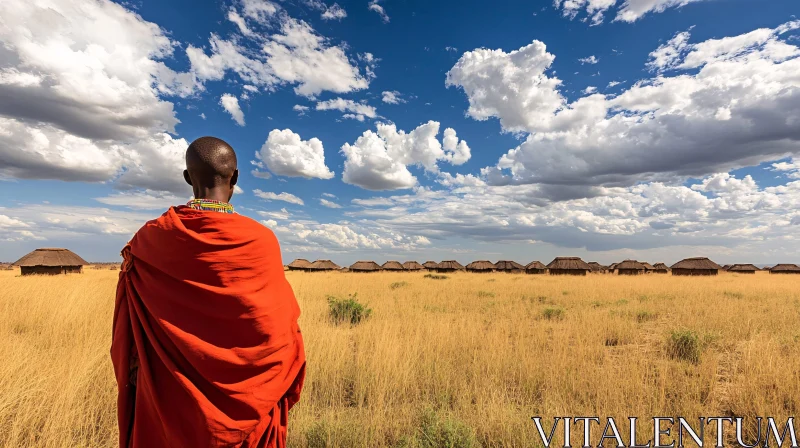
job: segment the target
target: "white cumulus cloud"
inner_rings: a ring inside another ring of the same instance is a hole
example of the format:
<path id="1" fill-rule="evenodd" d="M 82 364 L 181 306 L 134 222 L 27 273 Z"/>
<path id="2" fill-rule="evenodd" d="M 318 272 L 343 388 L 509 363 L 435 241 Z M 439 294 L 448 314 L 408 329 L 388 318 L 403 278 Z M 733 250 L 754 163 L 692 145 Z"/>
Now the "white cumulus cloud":
<path id="1" fill-rule="evenodd" d="M 470 148 L 464 140 L 459 141 L 454 130 L 450 128 L 445 130 L 443 139 L 440 143 L 437 137 L 439 133 L 440 122 L 430 121 L 407 133 L 397 129 L 394 124 L 377 123 L 377 132 L 367 130 L 352 144 L 346 143 L 341 150 L 346 157 L 343 178 L 344 182 L 372 190 L 386 190 L 410 188 L 417 184 L 417 180 L 406 167 L 413 165 L 419 166 L 432 173 L 439 173 L 438 162 L 443 161 L 456 165 L 464 164 L 470 157 Z"/>
<path id="2" fill-rule="evenodd" d="M 292 194 L 284 192 L 280 193 L 266 192 L 257 189 L 252 191 L 256 196 L 267 201 L 282 201 L 298 205 L 304 205 L 304 201 L 298 197 Z"/>
<path id="3" fill-rule="evenodd" d="M 281 176 L 328 179 L 332 178 L 334 174 L 325 164 L 324 150 L 322 142 L 318 139 L 302 140 L 301 136 L 288 129 L 281 130 L 275 129 L 270 132 L 267 140 L 256 155 L 257 160 L 264 164 L 274 174 Z"/>
<path id="4" fill-rule="evenodd" d="M 220 103 L 225 111 L 229 113 L 234 121 L 240 126 L 245 126 L 244 114 L 241 109 L 238 100 L 238 98 L 230 94 L 226 93 L 220 97 Z"/>
<path id="5" fill-rule="evenodd" d="M 800 122 L 800 79 L 796 75 L 800 69 L 800 49 L 781 38 L 783 32 L 800 27 L 800 22 L 792 22 L 773 29 L 763 29 L 737 36 L 688 44 L 689 34 L 683 33 L 652 53 L 649 67 L 661 71 L 678 71 L 672 76 L 661 75 L 641 81 L 612 97 L 594 93 L 569 102 L 561 91 L 561 81 L 547 72 L 554 58 L 540 41 L 511 52 L 481 49 L 465 53 L 447 75 L 447 85 L 462 87 L 469 100 L 468 114 L 476 119 L 498 118 L 504 130 L 528 135 L 525 141 L 501 157 L 496 167 L 487 168 L 482 172 L 490 183 L 541 183 L 554 185 L 629 185 L 645 180 L 673 180 L 680 177 L 697 177 L 784 158 L 788 154 L 796 154 L 800 137 L 796 123 Z"/>

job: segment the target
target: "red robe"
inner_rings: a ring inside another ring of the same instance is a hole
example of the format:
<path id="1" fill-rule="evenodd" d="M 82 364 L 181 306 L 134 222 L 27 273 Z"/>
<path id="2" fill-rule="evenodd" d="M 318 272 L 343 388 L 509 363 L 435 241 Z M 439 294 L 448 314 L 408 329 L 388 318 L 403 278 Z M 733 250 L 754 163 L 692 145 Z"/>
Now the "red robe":
<path id="1" fill-rule="evenodd" d="M 305 355 L 303 341 L 297 322 L 300 310 L 290 285 L 285 278 L 278 241 L 270 229 L 242 215 L 196 210 L 183 206 L 169 209 L 163 216 L 144 225 L 123 251 L 124 261 L 117 288 L 111 354 L 118 386 L 118 418 L 121 447 L 285 447 L 288 411 L 299 399 L 305 375 Z"/>

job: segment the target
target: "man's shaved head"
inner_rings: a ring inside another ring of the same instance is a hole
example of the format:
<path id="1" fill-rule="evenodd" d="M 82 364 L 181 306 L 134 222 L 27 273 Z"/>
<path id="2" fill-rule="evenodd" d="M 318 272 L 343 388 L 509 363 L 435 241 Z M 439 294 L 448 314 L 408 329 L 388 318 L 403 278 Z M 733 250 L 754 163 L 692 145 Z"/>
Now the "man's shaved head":
<path id="1" fill-rule="evenodd" d="M 202 199 L 212 199 L 227 202 L 232 196 L 234 187 L 238 179 L 237 159 L 234 149 L 227 143 L 221 139 L 206 136 L 197 139 L 189 145 L 186 154 L 186 171 L 184 171 L 184 179 L 193 187 L 195 198 Z"/>

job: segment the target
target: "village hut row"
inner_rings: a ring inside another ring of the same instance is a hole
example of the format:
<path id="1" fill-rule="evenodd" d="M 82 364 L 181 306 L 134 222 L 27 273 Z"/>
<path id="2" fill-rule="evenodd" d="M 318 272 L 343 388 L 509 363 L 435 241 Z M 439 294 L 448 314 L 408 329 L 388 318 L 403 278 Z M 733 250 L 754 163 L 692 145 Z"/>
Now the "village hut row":
<path id="1" fill-rule="evenodd" d="M 669 266 L 662 262 L 653 264 L 635 260 L 626 260 L 606 267 L 597 262 L 584 262 L 580 257 L 558 257 L 547 265 L 535 260 L 526 266 L 511 260 L 503 260 L 493 263 L 488 260 L 476 260 L 464 266 L 455 260 L 446 260 L 439 263 L 428 261 L 422 264 L 412 261 L 405 262 L 389 261 L 381 265 L 372 261 L 359 261 L 344 270 L 353 272 L 402 271 L 415 271 L 426 270 L 444 273 L 462 271 L 476 273 L 488 273 L 495 272 L 584 276 L 590 273 L 613 273 L 618 275 L 671 274 L 678 276 L 699 276 L 716 275 L 722 270 L 734 273 L 753 273 L 762 270 L 752 264 L 738 264 L 722 267 L 705 257 L 689 258 Z M 312 263 L 303 259 L 298 259 L 287 265 L 287 269 L 308 271 L 321 270 L 337 270 L 336 265 L 327 260 L 322 261 L 331 264 L 324 269 L 314 269 L 309 267 L 320 261 Z M 790 274 L 795 273 L 800 274 L 800 267 L 792 264 L 781 264 L 770 269 L 771 273 L 779 274 L 786 273 Z"/>
<path id="2" fill-rule="evenodd" d="M 752 264 L 735 264 L 722 267 L 705 257 L 688 258 L 669 267 L 663 263 L 651 264 L 635 260 L 627 260 L 607 266 L 594 262 L 584 262 L 580 257 L 556 257 L 548 266 L 537 260 L 525 265 L 509 260 L 501 260 L 495 263 L 485 260 L 478 260 L 464 266 L 455 260 L 446 260 L 439 263 L 428 261 L 421 264 L 415 261 L 387 261 L 382 266 L 372 261 L 358 261 L 347 268 L 343 268 L 330 260 L 318 260 L 311 262 L 305 259 L 296 259 L 286 266 L 286 270 L 295 270 L 311 272 L 336 271 L 365 272 L 390 271 L 397 272 L 417 271 L 454 272 L 460 271 L 473 272 L 495 272 L 564 275 L 586 275 L 590 273 L 615 273 L 619 275 L 636 275 L 650 273 L 696 276 L 709 275 L 717 275 L 721 270 L 733 273 L 751 274 L 763 270 Z M 12 264 L 21 268 L 21 275 L 42 274 L 57 274 L 80 273 L 88 263 L 78 255 L 64 248 L 38 248 Z M 763 268 L 773 274 L 800 274 L 800 267 L 794 264 L 779 264 L 769 268 Z"/>

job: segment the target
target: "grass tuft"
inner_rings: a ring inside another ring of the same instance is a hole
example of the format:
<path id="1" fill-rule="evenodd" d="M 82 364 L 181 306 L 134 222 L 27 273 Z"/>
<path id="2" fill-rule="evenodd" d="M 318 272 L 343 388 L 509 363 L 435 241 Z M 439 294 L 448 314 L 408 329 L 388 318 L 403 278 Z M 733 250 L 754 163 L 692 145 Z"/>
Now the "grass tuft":
<path id="1" fill-rule="evenodd" d="M 703 344 L 700 337 L 696 332 L 689 330 L 679 330 L 671 332 L 667 340 L 667 352 L 670 357 L 674 359 L 678 359 L 690 362 L 695 364 L 699 363 L 702 352 Z"/>
<path id="2" fill-rule="evenodd" d="M 333 296 L 328 296 L 327 299 L 329 306 L 329 315 L 332 322 L 336 325 L 347 323 L 351 325 L 355 325 L 370 317 L 372 310 L 356 300 L 358 293 L 354 293 L 347 298 L 343 299 Z"/>

